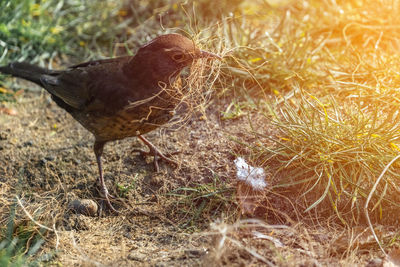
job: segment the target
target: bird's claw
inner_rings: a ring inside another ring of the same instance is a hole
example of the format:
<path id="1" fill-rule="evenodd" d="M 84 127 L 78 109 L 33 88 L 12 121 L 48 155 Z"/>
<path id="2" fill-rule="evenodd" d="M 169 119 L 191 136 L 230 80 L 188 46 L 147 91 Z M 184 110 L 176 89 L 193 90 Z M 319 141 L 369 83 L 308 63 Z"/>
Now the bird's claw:
<path id="1" fill-rule="evenodd" d="M 168 156 L 165 155 L 156 148 L 156 147 L 147 145 L 149 146 L 149 151 L 147 151 L 140 149 L 134 149 L 133 152 L 139 152 L 141 156 L 145 157 L 146 156 L 153 156 L 154 158 L 153 165 L 154 163 L 154 168 L 156 172 L 159 172 L 159 168 L 158 161 L 161 160 L 162 160 L 173 165 L 178 166 L 178 163 L 175 161 L 169 158 L 170 154 L 168 154 Z M 175 154 L 177 153 L 172 153 Z"/>
<path id="2" fill-rule="evenodd" d="M 107 188 L 106 187 L 102 187 L 100 191 L 100 194 L 104 199 L 108 208 L 114 213 L 119 214 L 119 210 L 118 212 L 113 206 L 110 201 L 110 197 L 112 199 L 116 199 L 116 197 L 115 197 L 109 193 Z"/>
<path id="3" fill-rule="evenodd" d="M 116 197 L 109 193 L 107 188 L 102 188 L 100 194 L 101 196 L 105 198 L 116 199 Z"/>

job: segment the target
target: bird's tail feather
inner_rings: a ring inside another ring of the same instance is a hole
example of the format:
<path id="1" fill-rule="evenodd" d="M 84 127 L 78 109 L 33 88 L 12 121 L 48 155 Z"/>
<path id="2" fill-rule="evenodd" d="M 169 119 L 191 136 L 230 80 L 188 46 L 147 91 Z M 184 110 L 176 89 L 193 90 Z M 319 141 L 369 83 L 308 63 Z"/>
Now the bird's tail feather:
<path id="1" fill-rule="evenodd" d="M 0 66 L 0 72 L 4 74 L 8 74 L 17 77 L 25 79 L 35 83 L 39 85 L 39 86 L 43 86 L 41 82 L 40 77 L 44 74 L 50 74 L 51 71 L 47 69 L 36 66 L 28 63 L 22 62 L 14 62 L 4 66 Z"/>

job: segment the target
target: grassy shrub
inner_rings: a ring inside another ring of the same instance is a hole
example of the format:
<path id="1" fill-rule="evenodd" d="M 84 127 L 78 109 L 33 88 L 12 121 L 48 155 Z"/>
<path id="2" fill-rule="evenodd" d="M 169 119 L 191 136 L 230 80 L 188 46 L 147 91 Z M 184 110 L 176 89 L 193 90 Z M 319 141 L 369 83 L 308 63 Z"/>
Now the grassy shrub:
<path id="1" fill-rule="evenodd" d="M 399 80 L 398 31 L 393 29 L 398 19 L 389 2 L 385 4 L 369 1 L 340 2 L 310 1 L 294 2 L 275 7 L 274 15 L 279 14 L 275 24 L 267 23 L 271 18 L 265 19 L 265 26 L 253 30 L 253 17 L 262 26 L 262 16 L 245 16 L 236 19 L 233 36 L 230 40 L 243 36 L 240 31 L 247 33 L 241 40 L 244 47 L 234 52 L 226 77 L 232 77 L 232 87 L 242 87 L 245 94 L 265 96 L 251 99 L 259 106 L 247 112 L 262 114 L 270 118 L 277 131 L 273 138 L 259 130 L 263 126 L 251 125 L 258 142 L 265 142 L 265 148 L 260 148 L 254 144 L 248 144 L 255 153 L 249 156 L 262 164 L 276 176 L 276 187 L 283 187 L 302 212 L 323 212 L 327 216 L 334 214 L 345 224 L 362 221 L 365 201 L 378 177 L 387 165 L 399 152 Z M 375 219 L 391 224 L 397 223 L 392 213 L 399 214 L 398 185 L 398 162 L 394 162 L 373 194 L 369 212 L 374 211 Z M 259 4 L 257 10 L 267 13 L 266 6 Z"/>
<path id="2" fill-rule="evenodd" d="M 37 229 L 36 225 L 29 221 L 25 222 L 20 221 L 18 225 L 16 224 L 15 203 L 11 208 L 10 215 L 6 226 L 1 228 L 0 239 L 0 266 L 39 266 L 39 262 L 48 260 L 53 256 L 49 254 L 44 255 L 39 259 L 34 260 L 33 258 L 38 252 L 42 245 L 45 241 L 43 237 L 45 230 Z"/>
<path id="3" fill-rule="evenodd" d="M 0 56 L 0 65 L 12 61 L 29 61 L 43 65 L 63 55 L 81 58 L 90 57 L 91 54 L 108 47 L 118 33 L 122 31 L 118 21 L 120 5 L 117 1 L 99 1 L 95 0 L 85 1 L 81 0 L 65 1 L 44 0 L 40 1 L 26 0 L 6 0 L 0 2 L 0 7 L 2 11 L 0 15 Z"/>

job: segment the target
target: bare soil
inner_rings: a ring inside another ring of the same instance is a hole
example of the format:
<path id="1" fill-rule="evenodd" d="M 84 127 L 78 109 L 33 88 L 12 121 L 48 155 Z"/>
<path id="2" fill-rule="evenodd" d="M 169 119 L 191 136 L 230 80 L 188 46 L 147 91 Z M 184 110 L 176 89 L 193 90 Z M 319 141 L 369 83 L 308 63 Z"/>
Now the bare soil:
<path id="1" fill-rule="evenodd" d="M 18 112 L 15 116 L 0 114 L 0 163 L 1 225 L 5 225 L 11 204 L 17 195 L 21 200 L 21 204 L 17 209 L 17 220 L 20 225 L 33 220 L 56 231 L 47 231 L 41 255 L 56 251 L 56 256 L 50 262 L 64 266 L 201 266 L 205 265 L 262 266 L 269 263 L 280 266 L 363 266 L 370 260 L 380 255 L 376 250 L 360 242 L 355 246 L 365 245 L 362 252 L 351 247 L 345 230 L 339 231 L 334 227 L 316 223 L 313 227 L 291 220 L 285 220 L 286 228 L 246 227 L 238 221 L 247 217 L 241 215 L 235 197 L 235 168 L 233 161 L 237 154 L 245 154 L 245 149 L 233 140 L 252 141 L 251 130 L 246 117 L 225 121 L 220 118 L 221 111 L 226 107 L 224 103 L 213 103 L 205 114 L 194 116 L 187 124 L 161 128 L 146 136 L 165 153 L 179 152 L 172 156 L 180 165 L 176 168 L 160 162 L 161 171 L 155 174 L 151 158 L 146 159 L 131 151 L 135 148 L 146 148 L 135 138 L 129 138 L 121 141 L 111 142 L 106 145 L 103 160 L 106 183 L 112 195 L 121 196 L 113 203 L 122 213 L 116 216 L 108 212 L 97 190 L 98 171 L 92 147 L 94 137 L 54 103 L 45 91 L 25 91 L 16 103 L 4 103 Z M 92 199 L 98 203 L 101 210 L 100 216 L 91 217 L 73 213 L 68 208 L 68 204 L 75 199 Z M 290 208 L 285 198 L 273 195 L 269 202 L 277 209 Z M 263 127 L 266 134 L 273 132 L 265 118 L 253 117 L 252 122 Z M 281 218 L 276 220 L 272 211 L 260 218 L 266 224 L 284 223 Z M 256 230 L 281 241 L 283 246 L 273 241 L 253 237 Z"/>

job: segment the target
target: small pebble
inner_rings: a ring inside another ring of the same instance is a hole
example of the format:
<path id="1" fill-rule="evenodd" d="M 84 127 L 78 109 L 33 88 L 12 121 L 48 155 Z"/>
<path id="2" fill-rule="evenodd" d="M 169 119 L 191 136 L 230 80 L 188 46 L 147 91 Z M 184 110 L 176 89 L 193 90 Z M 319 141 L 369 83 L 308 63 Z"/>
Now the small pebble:
<path id="1" fill-rule="evenodd" d="M 23 145 L 25 147 L 29 147 L 33 146 L 33 141 L 29 140 L 29 141 L 24 142 Z"/>
<path id="2" fill-rule="evenodd" d="M 189 257 L 196 258 L 200 257 L 206 254 L 207 252 L 204 248 L 203 250 L 197 249 L 188 249 L 184 251 L 185 255 Z"/>
<path id="3" fill-rule="evenodd" d="M 371 260 L 367 263 L 366 267 L 379 267 L 383 266 L 383 260 L 379 258 L 376 258 Z"/>
<path id="4" fill-rule="evenodd" d="M 45 159 L 48 161 L 54 161 L 55 159 L 56 158 L 52 155 L 48 155 L 50 156 L 46 156 Z"/>
<path id="5" fill-rule="evenodd" d="M 136 251 L 132 251 L 128 256 L 127 258 L 130 260 L 134 261 L 143 262 L 146 260 L 146 255 L 140 252 Z"/>
<path id="6" fill-rule="evenodd" d="M 7 140 L 9 136 L 9 134 L 3 131 L 4 132 L 0 132 L 0 140 Z"/>
<path id="7" fill-rule="evenodd" d="M 88 216 L 97 216 L 98 207 L 97 203 L 90 199 L 76 199 L 69 203 L 68 208 L 74 210 L 76 213 Z"/>

